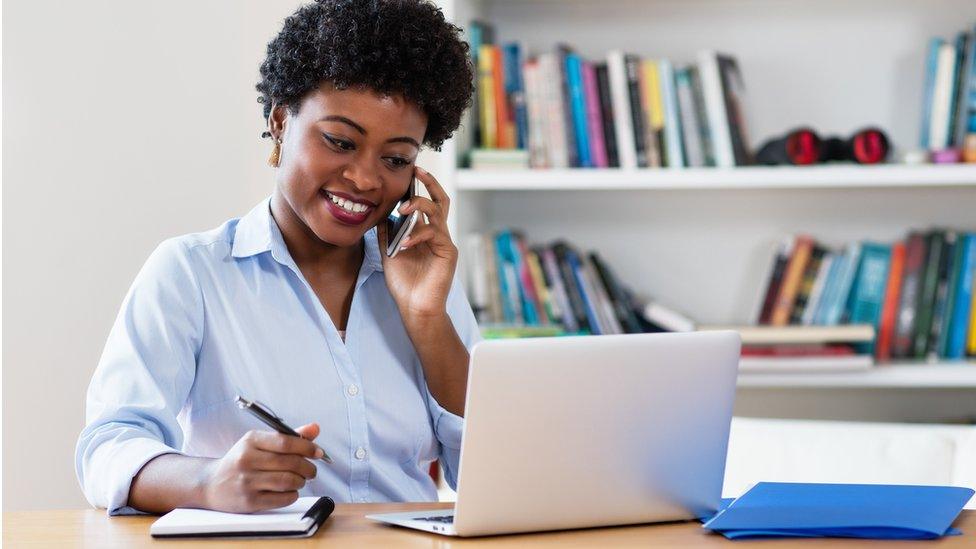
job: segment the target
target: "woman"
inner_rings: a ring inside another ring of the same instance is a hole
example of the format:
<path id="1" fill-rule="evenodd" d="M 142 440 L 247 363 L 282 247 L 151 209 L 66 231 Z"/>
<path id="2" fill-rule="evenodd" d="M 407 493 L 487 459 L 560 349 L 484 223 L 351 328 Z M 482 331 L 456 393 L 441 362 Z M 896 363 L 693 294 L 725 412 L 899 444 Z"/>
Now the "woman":
<path id="1" fill-rule="evenodd" d="M 455 276 L 457 252 L 447 231 L 448 196 L 432 175 L 413 164 L 422 144 L 436 148 L 456 130 L 473 88 L 466 46 L 438 9 L 423 0 L 321 0 L 298 10 L 268 47 L 257 87 L 274 144 L 269 162 L 277 168 L 274 194 L 246 215 L 210 231 L 167 240 L 151 255 L 126 297 L 88 391 L 87 422 L 76 448 L 76 470 L 88 500 L 114 514 L 167 511 L 180 506 L 247 512 L 283 506 L 303 495 L 329 495 L 339 502 L 434 500 L 437 492 L 427 470 L 440 457 L 452 486 L 456 478 L 469 349 L 479 338 L 474 318 Z M 385 218 L 416 176 L 432 198 L 414 198 L 401 212 L 421 211 L 429 222 L 417 226 L 395 259 L 385 256 Z M 235 405 L 236 395 L 264 403 L 288 424 L 299 425 L 302 438 L 274 433 Z M 321 447 L 333 457 L 332 465 L 317 459 Z"/>

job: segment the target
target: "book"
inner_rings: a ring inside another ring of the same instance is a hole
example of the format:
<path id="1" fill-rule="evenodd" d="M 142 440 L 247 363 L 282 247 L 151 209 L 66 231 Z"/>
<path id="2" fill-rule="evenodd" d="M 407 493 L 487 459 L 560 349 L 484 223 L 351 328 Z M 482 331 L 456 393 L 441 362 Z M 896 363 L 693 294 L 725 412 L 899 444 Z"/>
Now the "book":
<path id="1" fill-rule="evenodd" d="M 495 113 L 496 117 L 497 147 L 507 149 L 515 147 L 515 130 L 513 120 L 510 114 L 509 98 L 506 93 L 505 86 L 504 63 L 501 48 L 496 45 L 491 45 L 490 50 L 493 57 L 492 64 L 492 82 L 494 89 Z"/>
<path id="2" fill-rule="evenodd" d="M 965 233 L 954 234 L 955 241 L 952 250 L 951 259 L 948 260 L 947 273 L 944 300 L 940 314 L 941 322 L 936 354 L 941 357 L 948 357 L 948 349 L 957 291 L 966 253 L 967 242 Z"/>
<path id="3" fill-rule="evenodd" d="M 573 267 L 569 260 L 571 249 L 567 243 L 558 241 L 553 244 L 552 249 L 556 258 L 572 311 L 576 318 L 576 323 L 580 330 L 597 333 L 598 327 L 590 325 L 590 317 Z"/>
<path id="4" fill-rule="evenodd" d="M 637 152 L 634 135 L 635 130 L 631 115 L 632 112 L 625 54 L 620 50 L 611 50 L 607 56 L 607 70 L 610 90 L 616 141 L 616 148 L 618 155 L 619 167 L 626 169 L 633 169 L 638 167 Z"/>
<path id="5" fill-rule="evenodd" d="M 481 70 L 479 55 L 482 44 L 491 44 L 494 40 L 494 30 L 490 24 L 475 20 L 467 28 L 472 64 L 476 72 L 476 84 L 473 91 L 470 113 L 472 141 L 471 145 L 473 148 L 486 147 L 489 145 L 483 142 L 482 135 L 482 124 L 481 120 L 482 112 Z"/>
<path id="6" fill-rule="evenodd" d="M 563 113 L 563 125 L 565 133 L 565 142 L 567 154 L 567 167 L 580 167 L 579 149 L 577 144 L 572 102 L 572 94 L 567 67 L 567 58 L 572 52 L 572 48 L 567 44 L 562 43 L 556 45 L 556 65 L 559 76 L 557 81 L 561 90 Z"/>
<path id="7" fill-rule="evenodd" d="M 820 295 L 817 301 L 814 305 L 812 325 L 823 325 L 827 324 L 828 314 L 831 308 L 834 297 L 837 292 L 839 273 L 845 269 L 845 266 L 850 259 L 846 251 L 842 252 L 836 252 L 831 254 L 831 260 L 823 281 L 823 287 Z"/>
<path id="8" fill-rule="evenodd" d="M 833 262 L 837 254 L 830 252 L 826 252 L 822 257 L 805 307 L 799 324 L 810 325 L 814 324 L 816 313 L 820 303 Z"/>
<path id="9" fill-rule="evenodd" d="M 692 95 L 695 107 L 695 116 L 698 122 L 698 130 L 705 166 L 715 166 L 714 148 L 711 139 L 711 130 L 708 124 L 708 119 L 700 73 L 698 67 L 693 65 L 688 67 L 688 73 L 691 85 Z"/>
<path id="10" fill-rule="evenodd" d="M 601 115 L 601 120 L 603 124 L 603 134 L 607 157 L 607 167 L 619 167 L 620 165 L 618 154 L 615 121 L 615 115 L 613 109 L 609 77 L 606 63 L 600 63 L 595 66 Z"/>
<path id="11" fill-rule="evenodd" d="M 736 60 L 731 56 L 719 54 L 717 57 L 726 116 L 728 120 L 727 124 L 733 157 L 734 165 L 747 165 L 752 163 L 752 158 L 748 146 L 748 139 L 746 133 L 743 102 L 745 89 L 741 71 Z"/>
<path id="12" fill-rule="evenodd" d="M 580 259 L 587 285 L 587 289 L 591 291 L 594 298 L 601 324 L 604 328 L 604 333 L 613 334 L 618 334 L 625 333 L 618 319 L 612 302 L 605 287 L 598 276 L 590 256 L 583 255 Z"/>
<path id="13" fill-rule="evenodd" d="M 886 287 L 891 256 L 891 247 L 884 244 L 865 242 L 861 246 L 860 263 L 851 289 L 848 308 L 849 312 L 847 320 L 852 323 L 862 323 L 878 325 Z"/>
<path id="14" fill-rule="evenodd" d="M 967 35 L 967 40 L 965 52 L 963 58 L 957 108 L 955 129 L 956 133 L 953 141 L 956 147 L 964 148 L 967 136 L 976 134 L 976 26 L 975 24 Z"/>
<path id="15" fill-rule="evenodd" d="M 593 166 L 600 168 L 609 167 L 604 132 L 600 94 L 597 81 L 596 70 L 593 64 L 588 62 L 582 64 L 587 128 L 589 136 L 590 154 Z"/>
<path id="16" fill-rule="evenodd" d="M 628 92 L 629 96 L 630 115 L 633 132 L 633 139 L 635 148 L 637 167 L 650 167 L 648 160 L 648 144 L 645 138 L 645 122 L 641 104 L 640 75 L 640 59 L 636 56 L 628 54 L 624 56 Z"/>
<path id="17" fill-rule="evenodd" d="M 791 255 L 783 275 L 783 279 L 770 316 L 770 324 L 780 326 L 788 324 L 799 288 L 814 245 L 812 238 L 805 235 L 798 235 L 795 240 Z"/>
<path id="18" fill-rule="evenodd" d="M 155 521 L 150 528 L 150 535 L 155 538 L 227 537 L 232 538 L 300 538 L 312 536 L 332 513 L 335 507 L 334 501 L 328 497 L 301 497 L 293 504 L 276 509 L 253 513 L 230 513 L 204 509 L 179 508 L 167 513 Z"/>
<path id="19" fill-rule="evenodd" d="M 469 151 L 468 158 L 468 162 L 471 169 L 478 170 L 507 170 L 528 168 L 530 164 L 530 151 L 523 149 L 485 149 L 479 148 Z"/>
<path id="20" fill-rule="evenodd" d="M 494 81 L 495 72 L 494 68 L 495 58 L 493 52 L 493 46 L 489 44 L 483 44 L 480 48 L 478 59 L 478 80 L 480 114 L 480 142 L 482 147 L 489 148 L 498 148 L 498 119 L 496 111 L 497 105 L 496 96 L 496 87 Z"/>
<path id="21" fill-rule="evenodd" d="M 947 334 L 945 357 L 951 359 L 962 359 L 966 353 L 965 343 L 966 341 L 967 323 L 972 327 L 976 327 L 976 320 L 969 320 L 968 314 L 972 308 L 972 314 L 976 316 L 976 305 L 972 305 L 974 298 L 974 277 L 976 277 L 976 233 L 968 233 L 960 242 L 959 247 L 962 258 L 958 265 L 954 285 L 953 302 Z"/>
<path id="22" fill-rule="evenodd" d="M 509 120 L 513 127 L 514 137 L 513 147 L 525 150 L 528 146 L 528 117 L 524 83 L 523 65 L 524 65 L 523 47 L 518 42 L 510 42 L 503 47 L 505 92 L 508 98 L 509 106 Z"/>
<path id="23" fill-rule="evenodd" d="M 705 105 L 710 137 L 711 149 L 714 159 L 714 165 L 718 167 L 735 167 L 735 156 L 731 139 L 728 115 L 726 108 L 725 96 L 722 87 L 722 77 L 720 71 L 718 54 L 713 51 L 703 51 L 698 54 L 698 69 L 702 84 L 702 93 Z"/>
<path id="24" fill-rule="evenodd" d="M 641 95 L 640 100 L 641 110 L 644 114 L 643 125 L 647 154 L 647 161 L 648 167 L 661 167 L 664 162 L 664 153 L 662 146 L 664 139 L 664 109 L 658 64 L 655 60 L 642 60 L 640 64 L 640 83 Z"/>
<path id="25" fill-rule="evenodd" d="M 808 304 L 816 279 L 821 267 L 821 262 L 827 250 L 815 242 L 810 252 L 810 256 L 802 275 L 800 284 L 789 319 L 789 324 L 802 324 L 802 320 Z"/>
<path id="26" fill-rule="evenodd" d="M 891 250 L 891 258 L 878 330 L 878 335 L 875 350 L 876 359 L 880 362 L 890 361 L 892 354 L 892 345 L 898 310 L 899 299 L 905 262 L 905 243 L 896 241 Z"/>
<path id="27" fill-rule="evenodd" d="M 791 254 L 794 241 L 794 237 L 787 237 L 778 246 L 773 255 L 767 270 L 765 292 L 755 321 L 759 324 L 768 324 L 770 320 L 782 280 L 783 275 Z"/>
<path id="28" fill-rule="evenodd" d="M 590 252 L 589 258 L 599 279 L 611 301 L 617 320 L 625 333 L 641 333 L 642 331 L 640 323 L 631 307 L 622 286 L 618 281 L 610 268 L 599 256 L 596 252 Z"/>
<path id="29" fill-rule="evenodd" d="M 848 245 L 841 264 L 836 272 L 836 283 L 831 289 L 830 301 L 826 305 L 824 324 L 835 325 L 844 321 L 849 296 L 861 255 L 861 244 L 856 242 Z"/>
<path id="30" fill-rule="evenodd" d="M 955 87 L 956 69 L 956 45 L 948 43 L 942 43 L 939 47 L 935 80 L 935 84 L 932 97 L 931 117 L 929 125 L 929 150 L 940 151 L 950 147 L 950 117 L 955 114 L 952 110 L 952 92 Z"/>
<path id="31" fill-rule="evenodd" d="M 916 318 L 913 339 L 912 356 L 917 359 L 923 359 L 927 355 L 938 284 L 939 273 L 945 244 L 945 232 L 938 230 L 932 230 L 926 236 L 926 251 L 925 260 L 919 281 L 919 288 L 916 306 Z"/>
<path id="32" fill-rule="evenodd" d="M 675 82 L 674 68 L 668 59 L 658 60 L 659 80 L 662 92 L 665 124 L 664 125 L 665 135 L 664 144 L 666 167 L 677 168 L 685 167 L 684 153 L 682 141 L 682 129 L 678 109 L 678 100 Z"/>
<path id="33" fill-rule="evenodd" d="M 590 286 L 584 271 L 583 266 L 578 255 L 574 249 L 567 247 L 565 254 L 566 261 L 570 270 L 570 275 L 575 281 L 583 306 L 589 328 L 594 335 L 601 335 L 609 332 L 608 326 L 602 321 L 599 306 L 596 301 L 596 296 L 593 290 Z"/>
<path id="34" fill-rule="evenodd" d="M 676 70 L 675 77 L 678 100 L 678 111 L 680 115 L 682 142 L 686 160 L 686 165 L 690 167 L 701 167 L 706 165 L 703 147 L 699 129 L 700 125 L 697 114 L 692 83 L 691 68 Z"/>
<path id="35" fill-rule="evenodd" d="M 923 93 L 922 118 L 920 129 L 920 147 L 923 149 L 928 149 L 930 144 L 932 112 L 936 77 L 938 70 L 939 52 L 944 40 L 938 38 L 932 38 L 929 43 L 926 61 L 926 69 Z"/>
<path id="36" fill-rule="evenodd" d="M 528 127 L 527 146 L 529 150 L 529 163 L 532 168 L 546 168 L 550 166 L 550 162 L 547 150 L 546 128 L 547 124 L 544 105 L 545 99 L 540 80 L 540 69 L 538 59 L 529 59 L 523 66 L 523 76 L 526 99 L 526 106 L 528 121 Z"/>
<path id="37" fill-rule="evenodd" d="M 571 166 L 569 154 L 570 145 L 567 139 L 568 130 L 571 126 L 566 125 L 564 110 L 565 99 L 561 82 L 561 71 L 559 67 L 559 61 L 555 53 L 547 52 L 538 56 L 539 68 L 539 77 L 542 85 L 546 126 L 545 133 L 549 163 L 549 167 L 556 168 L 563 168 Z"/>
<path id="38" fill-rule="evenodd" d="M 574 332 L 580 331 L 580 327 L 576 319 L 574 312 L 562 274 L 560 272 L 555 253 L 551 247 L 546 247 L 541 249 L 541 258 L 543 267 L 550 284 L 551 293 L 558 305 L 559 311 L 563 325 L 567 331 Z"/>
<path id="39" fill-rule="evenodd" d="M 926 358 L 933 361 L 944 354 L 944 341 L 942 337 L 942 332 L 948 306 L 949 290 L 951 276 L 955 254 L 957 235 L 954 231 L 946 231 L 945 235 L 943 252 L 938 266 L 936 287 L 929 338 L 927 343 Z"/>
<path id="40" fill-rule="evenodd" d="M 892 349 L 892 358 L 907 358 L 912 356 L 914 341 L 917 302 L 923 266 L 925 259 L 926 247 L 924 235 L 917 232 L 911 232 L 908 237 L 906 244 L 906 256 L 903 277 Z"/>
<path id="41" fill-rule="evenodd" d="M 594 165 L 591 155 L 587 120 L 586 101 L 584 90 L 582 62 L 579 56 L 574 53 L 567 53 L 565 57 L 567 80 L 574 132 L 574 138 L 577 149 L 578 167 L 593 167 Z"/>
<path id="42" fill-rule="evenodd" d="M 837 372 L 862 371 L 867 370 L 874 366 L 873 357 L 869 354 L 857 354 L 852 352 L 851 354 L 832 355 L 828 354 L 800 356 L 752 356 L 744 354 L 739 362 L 739 373 L 778 373 Z"/>
<path id="43" fill-rule="evenodd" d="M 964 134 L 960 135 L 957 130 L 957 126 L 960 122 L 959 112 L 961 104 L 965 103 L 966 88 L 965 69 L 967 62 L 966 56 L 969 50 L 970 35 L 964 31 L 958 33 L 955 44 L 956 55 L 953 84 L 949 105 L 948 120 L 948 142 L 950 147 L 961 148 Z"/>

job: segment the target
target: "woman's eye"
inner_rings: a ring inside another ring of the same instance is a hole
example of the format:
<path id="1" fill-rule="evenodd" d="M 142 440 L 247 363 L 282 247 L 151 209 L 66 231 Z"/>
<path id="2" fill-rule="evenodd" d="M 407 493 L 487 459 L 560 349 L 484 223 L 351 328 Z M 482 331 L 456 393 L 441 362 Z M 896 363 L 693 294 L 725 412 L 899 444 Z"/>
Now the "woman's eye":
<path id="1" fill-rule="evenodd" d="M 412 161 L 399 157 L 388 157 L 388 160 L 391 165 L 396 168 L 401 168 L 409 165 Z"/>
<path id="2" fill-rule="evenodd" d="M 353 150 L 354 146 L 351 142 L 344 140 L 335 138 L 327 134 L 323 134 L 324 138 L 330 143 L 334 146 L 342 150 Z"/>

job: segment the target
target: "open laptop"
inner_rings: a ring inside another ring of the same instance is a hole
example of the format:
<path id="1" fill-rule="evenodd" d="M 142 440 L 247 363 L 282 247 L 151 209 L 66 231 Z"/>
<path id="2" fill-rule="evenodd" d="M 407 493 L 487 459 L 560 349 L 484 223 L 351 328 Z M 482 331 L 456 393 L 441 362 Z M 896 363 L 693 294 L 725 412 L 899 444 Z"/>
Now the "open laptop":
<path id="1" fill-rule="evenodd" d="M 691 333 L 590 336 L 484 341 L 472 350 L 467 390 L 466 415 L 460 459 L 457 500 L 454 509 L 368 515 L 371 520 L 448 535 L 471 536 L 695 519 L 715 511 L 720 502 L 740 348 L 739 334 L 729 331 Z"/>

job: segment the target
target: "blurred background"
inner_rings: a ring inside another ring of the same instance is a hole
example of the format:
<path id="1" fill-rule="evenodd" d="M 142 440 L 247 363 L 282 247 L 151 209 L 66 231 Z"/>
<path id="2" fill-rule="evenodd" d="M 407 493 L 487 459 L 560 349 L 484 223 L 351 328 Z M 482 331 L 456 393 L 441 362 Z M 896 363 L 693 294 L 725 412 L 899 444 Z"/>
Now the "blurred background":
<path id="1" fill-rule="evenodd" d="M 497 234 L 512 230 L 538 251 L 563 238 L 584 253 L 594 249 L 635 297 L 633 308 L 656 318 L 644 329 L 694 329 L 712 324 L 756 325 L 777 253 L 789 259 L 780 244 L 806 234 L 830 253 L 844 254 L 853 242 L 902 243 L 910 231 L 976 231 L 976 164 L 935 165 L 932 155 L 950 146 L 928 147 L 930 71 L 933 37 L 950 44 L 976 24 L 976 4 L 970 1 L 806 0 L 440 0 L 446 14 L 478 45 L 521 43 L 520 65 L 566 45 L 585 62 L 604 64 L 617 48 L 644 60 L 669 60 L 678 71 L 702 67 L 702 51 L 719 52 L 737 60 L 744 84 L 740 140 L 754 153 L 766 142 L 803 126 L 845 138 L 870 125 L 884 130 L 891 150 L 879 167 L 848 161 L 815 166 L 711 166 L 706 163 L 620 170 L 546 164 L 524 144 L 485 142 L 477 103 L 457 138 L 421 158 L 455 198 L 452 225 L 471 299 L 486 329 L 527 328 L 527 319 L 498 317 L 485 265 L 478 259 Z M 148 254 L 167 237 L 209 229 L 245 213 L 272 190 L 274 172 L 265 164 L 270 150 L 254 88 L 266 45 L 301 1 L 226 0 L 147 2 L 100 0 L 54 3 L 6 0 L 3 15 L 3 278 L 3 501 L 5 510 L 87 507 L 73 472 L 74 443 L 84 423 L 85 391 L 125 292 Z M 899 362 L 874 361 L 842 374 L 818 372 L 757 373 L 741 377 L 736 415 L 771 419 L 772 423 L 739 422 L 734 428 L 728 485 L 740 491 L 759 475 L 767 480 L 906 481 L 976 485 L 976 471 L 961 464 L 976 454 L 976 370 L 971 359 L 948 360 L 937 353 Z M 868 422 L 920 423 L 907 430 L 862 428 Z M 803 422 L 813 420 L 816 436 L 791 436 Z M 499 96 L 514 101 L 502 83 Z M 547 329 L 568 331 L 557 321 Z"/>

